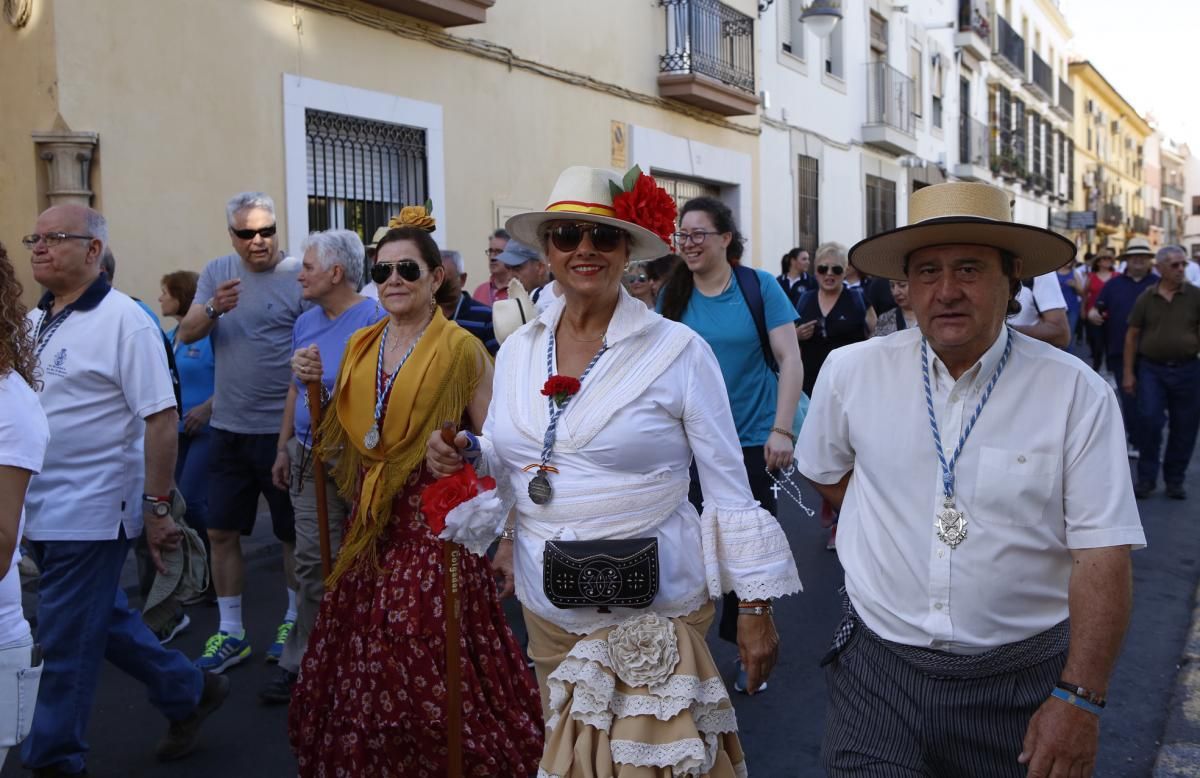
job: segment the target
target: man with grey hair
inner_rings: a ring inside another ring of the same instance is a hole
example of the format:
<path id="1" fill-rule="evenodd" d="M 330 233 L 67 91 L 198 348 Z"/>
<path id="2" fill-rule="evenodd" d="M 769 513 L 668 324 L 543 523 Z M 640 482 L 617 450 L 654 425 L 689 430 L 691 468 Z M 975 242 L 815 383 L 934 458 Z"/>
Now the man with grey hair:
<path id="1" fill-rule="evenodd" d="M 446 318 L 457 323 L 480 339 L 491 354 L 495 355 L 499 347 L 494 333 L 491 308 L 478 301 L 465 291 L 467 275 L 461 253 L 453 250 L 442 250 L 441 254 L 446 271 L 444 282 L 435 293 L 435 299 Z"/>
<path id="2" fill-rule="evenodd" d="M 30 249 L 33 278 L 47 290 L 29 316 L 43 385 L 38 397 L 49 423 L 50 439 L 41 472 L 31 480 L 26 495 L 24 537 L 41 572 L 37 612 L 37 640 L 43 650 L 42 676 L 37 702 L 22 703 L 33 724 L 22 746 L 22 762 L 39 775 L 74 775 L 84 773 L 88 747 L 84 738 L 104 657 L 146 686 L 152 704 L 172 723 L 157 752 L 161 760 L 180 758 L 196 747 L 200 723 L 223 702 L 229 690 L 228 680 L 202 674 L 180 653 L 164 649 L 139 616 L 130 609 L 119 579 L 131 542 L 144 533 L 155 568 L 165 573 L 161 554 L 178 546 L 181 534 L 171 515 L 178 415 L 159 330 L 128 296 L 112 289 L 99 264 L 109 236 L 101 214 L 79 205 L 62 205 L 44 211 L 23 244 Z"/>
<path id="3" fill-rule="evenodd" d="M 1200 424 L 1200 300 L 1200 290 L 1185 281 L 1186 254 L 1179 246 L 1166 246 L 1156 253 L 1156 267 L 1160 280 L 1139 296 L 1129 316 L 1125 342 L 1122 390 L 1136 398 L 1139 433 L 1137 444 L 1139 454 L 1135 494 L 1139 499 L 1147 497 L 1156 488 L 1162 451 L 1161 468 L 1168 498 L 1186 500 L 1184 477 L 1194 449 Z M 1163 425 L 1169 429 L 1166 449 L 1162 452 Z"/>
<path id="4" fill-rule="evenodd" d="M 294 512 L 286 491 L 274 485 L 271 473 L 291 375 L 289 370 L 293 325 L 305 307 L 297 280 L 301 263 L 279 250 L 274 200 L 260 192 L 244 192 L 233 197 L 226 206 L 227 226 L 234 253 L 209 261 L 199 277 L 195 301 L 178 327 L 177 339 L 188 345 L 210 334 L 215 358 L 215 388 L 213 400 L 208 533 L 211 542 L 213 579 L 220 615 L 218 631 L 209 640 L 196 666 L 217 674 L 249 657 L 252 650 L 242 621 L 243 561 L 240 536 L 252 532 L 260 494 L 268 501 L 274 534 L 283 544 L 283 564 L 288 593 L 288 609 L 267 652 L 267 661 L 277 661 L 295 620 L 296 585 L 293 576 Z"/>
<path id="5" fill-rule="evenodd" d="M 388 314 L 377 301 L 359 294 L 365 249 L 357 233 L 341 229 L 311 234 L 302 245 L 303 258 L 299 281 L 304 299 L 315 305 L 296 319 L 291 342 L 293 375 L 277 440 L 277 453 L 271 473 L 275 487 L 289 492 L 295 515 L 295 572 L 298 590 L 296 623 L 285 642 L 277 674 L 260 690 L 260 698 L 268 704 L 287 704 L 324 592 L 324 576 L 321 565 L 316 488 L 312 470 L 313 425 L 305 385 L 319 381 L 322 406 L 326 405 L 337 376 L 346 343 L 356 330 L 373 325 Z M 352 505 L 340 496 L 335 480 L 327 474 L 325 494 L 332 556 L 336 556 L 341 541 L 343 525 Z"/>

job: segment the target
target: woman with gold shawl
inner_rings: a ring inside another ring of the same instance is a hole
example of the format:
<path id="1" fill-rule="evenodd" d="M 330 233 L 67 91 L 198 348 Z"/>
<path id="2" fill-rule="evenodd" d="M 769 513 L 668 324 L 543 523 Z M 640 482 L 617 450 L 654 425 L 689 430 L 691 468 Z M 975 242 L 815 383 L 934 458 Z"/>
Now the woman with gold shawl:
<path id="1" fill-rule="evenodd" d="M 446 629 L 441 544 L 420 513 L 420 492 L 433 480 L 423 466 L 426 439 L 447 420 L 479 430 L 491 397 L 492 365 L 481 341 L 443 316 L 433 298 L 444 277 L 439 249 L 426 230 L 432 223 L 391 229 L 378 244 L 372 275 L 388 317 L 355 333 L 348 343 L 329 409 L 319 431 L 321 457 L 337 462 L 333 475 L 355 506 L 294 690 L 289 717 L 290 736 L 302 776 L 443 776 L 447 765 Z M 461 668 L 464 774 L 473 776 L 528 775 L 534 772 L 542 749 L 542 723 L 537 689 L 499 606 L 492 570 L 486 558 L 462 553 L 459 570 L 462 619 Z"/>

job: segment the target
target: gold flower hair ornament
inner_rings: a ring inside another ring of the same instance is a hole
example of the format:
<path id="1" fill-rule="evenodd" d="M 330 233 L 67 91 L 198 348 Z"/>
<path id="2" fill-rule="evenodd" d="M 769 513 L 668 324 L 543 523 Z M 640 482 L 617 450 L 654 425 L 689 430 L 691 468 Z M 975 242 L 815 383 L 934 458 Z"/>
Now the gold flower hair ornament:
<path id="1" fill-rule="evenodd" d="M 431 233 L 436 230 L 436 221 L 432 214 L 432 203 L 428 199 L 424 205 L 408 206 L 403 207 L 398 215 L 392 217 L 388 223 L 389 229 L 404 228 L 412 228 L 421 229 Z"/>

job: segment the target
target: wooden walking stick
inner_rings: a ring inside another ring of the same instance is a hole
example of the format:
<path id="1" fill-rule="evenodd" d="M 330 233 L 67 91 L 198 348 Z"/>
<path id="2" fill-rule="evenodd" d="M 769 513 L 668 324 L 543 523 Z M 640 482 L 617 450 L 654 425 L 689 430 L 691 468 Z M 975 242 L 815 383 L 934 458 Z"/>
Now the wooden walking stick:
<path id="1" fill-rule="evenodd" d="M 452 778 L 462 778 L 462 711 L 461 688 L 459 590 L 459 545 L 451 541 L 443 540 L 443 556 L 445 593 L 447 692 L 448 769 L 446 774 Z M 454 423 L 446 422 L 441 429 L 442 440 L 451 446 L 455 446 L 456 429 Z"/>
<path id="2" fill-rule="evenodd" d="M 330 534 L 326 488 L 326 476 L 324 464 L 320 458 L 317 446 L 317 430 L 320 424 L 321 410 L 321 383 L 316 381 L 306 383 L 307 395 L 311 421 L 310 426 L 313 476 L 316 492 L 318 528 L 323 580 L 328 579 L 332 571 Z"/>

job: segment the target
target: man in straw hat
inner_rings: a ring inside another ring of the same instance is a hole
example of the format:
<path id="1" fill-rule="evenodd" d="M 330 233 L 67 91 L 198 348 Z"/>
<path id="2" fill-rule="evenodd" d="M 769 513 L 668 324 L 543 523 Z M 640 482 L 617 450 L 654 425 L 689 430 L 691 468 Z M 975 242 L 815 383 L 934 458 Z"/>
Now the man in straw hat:
<path id="1" fill-rule="evenodd" d="M 924 188 L 910 198 L 909 225 L 864 240 L 850 250 L 849 261 L 867 275 L 906 281 L 920 327 L 835 350 L 823 367 L 797 450 L 796 465 L 841 512 L 837 551 L 845 571 L 846 615 L 825 662 L 830 701 L 822 757 L 830 776 L 960 776 L 1091 775 L 1107 686 L 1129 618 L 1131 598 L 1130 548 L 1145 545 L 1134 500 L 1116 399 L 1109 385 L 1076 358 L 1004 326 L 1022 278 L 1050 272 L 1073 256 L 1073 244 L 1048 230 L 1012 223 L 1007 193 L 986 184 L 953 182 Z"/>

